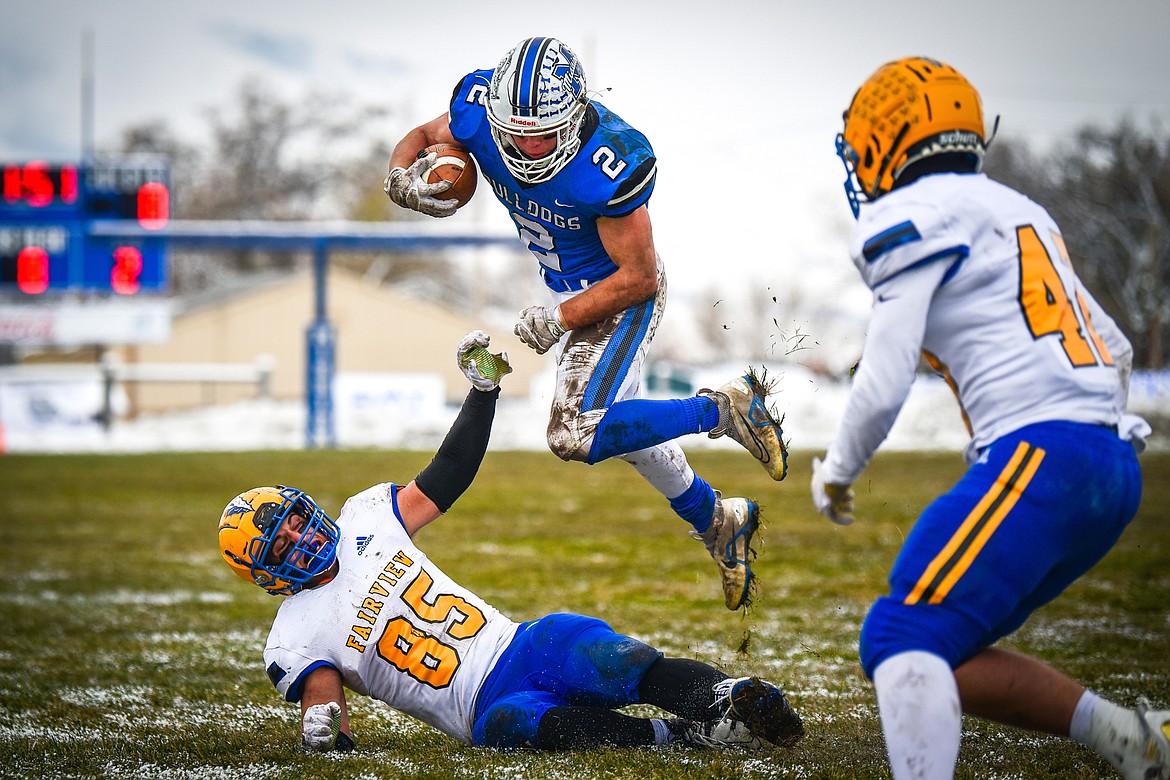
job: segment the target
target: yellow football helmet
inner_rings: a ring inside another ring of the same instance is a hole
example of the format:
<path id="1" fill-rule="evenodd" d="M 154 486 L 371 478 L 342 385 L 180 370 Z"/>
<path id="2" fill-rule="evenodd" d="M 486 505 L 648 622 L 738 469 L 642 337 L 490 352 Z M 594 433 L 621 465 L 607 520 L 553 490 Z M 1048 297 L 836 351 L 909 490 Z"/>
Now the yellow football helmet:
<path id="1" fill-rule="evenodd" d="M 910 165 L 929 156 L 945 153 L 966 153 L 974 156 L 977 171 L 987 144 L 980 95 L 967 79 L 951 66 L 929 58 L 911 57 L 887 63 L 877 70 L 857 91 L 844 115 L 844 131 L 836 136 L 837 152 L 847 169 L 846 191 L 854 216 L 858 216 L 860 200 L 871 201 L 890 191 L 899 175 Z"/>
<path id="2" fill-rule="evenodd" d="M 219 521 L 218 534 L 221 553 L 231 568 L 242 578 L 259 586 L 273 595 L 291 595 L 303 589 L 314 579 L 326 574 L 336 559 L 336 547 L 340 537 L 339 527 L 303 491 L 279 485 L 274 487 L 258 487 L 244 492 L 233 499 L 224 510 Z M 266 560 L 281 523 L 291 514 L 298 514 L 307 522 L 295 544 L 291 545 L 281 561 Z M 323 583 L 320 579 L 312 585 Z"/>

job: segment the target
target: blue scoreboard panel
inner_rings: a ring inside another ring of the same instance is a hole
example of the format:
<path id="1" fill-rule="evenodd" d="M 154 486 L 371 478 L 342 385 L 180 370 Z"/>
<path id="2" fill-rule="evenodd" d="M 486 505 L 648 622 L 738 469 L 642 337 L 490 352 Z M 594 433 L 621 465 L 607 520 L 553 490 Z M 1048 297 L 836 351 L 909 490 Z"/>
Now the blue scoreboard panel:
<path id="1" fill-rule="evenodd" d="M 126 158 L 73 164 L 53 164 L 40 161 L 0 163 L 0 292 L 31 296 L 57 292 L 91 291 L 127 295 L 166 290 L 166 239 L 150 234 L 168 224 L 170 208 L 169 166 L 154 158 Z M 145 230 L 143 237 L 127 238 L 90 235 L 94 223 L 107 220 L 132 221 Z"/>

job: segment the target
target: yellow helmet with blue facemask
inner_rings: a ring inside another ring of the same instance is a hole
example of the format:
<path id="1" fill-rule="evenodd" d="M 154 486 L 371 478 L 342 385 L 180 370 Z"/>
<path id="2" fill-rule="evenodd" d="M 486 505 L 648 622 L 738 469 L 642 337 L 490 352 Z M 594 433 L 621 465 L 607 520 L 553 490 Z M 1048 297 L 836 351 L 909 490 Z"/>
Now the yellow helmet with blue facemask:
<path id="1" fill-rule="evenodd" d="M 274 487 L 253 488 L 238 495 L 226 506 L 219 521 L 218 536 L 222 556 L 232 569 L 242 578 L 257 585 L 273 595 L 291 595 L 307 587 L 322 584 L 336 560 L 336 547 L 340 537 L 339 526 L 303 491 L 279 485 Z M 300 515 L 306 522 L 297 540 L 278 561 L 271 553 L 273 542 L 282 524 L 293 514 Z"/>

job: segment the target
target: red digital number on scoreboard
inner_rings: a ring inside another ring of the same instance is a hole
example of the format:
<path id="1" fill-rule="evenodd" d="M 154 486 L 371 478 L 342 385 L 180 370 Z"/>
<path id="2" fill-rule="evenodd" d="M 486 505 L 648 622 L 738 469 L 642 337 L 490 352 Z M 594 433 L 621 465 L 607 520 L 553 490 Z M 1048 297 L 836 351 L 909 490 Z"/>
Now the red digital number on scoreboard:
<path id="1" fill-rule="evenodd" d="M 143 258 L 141 252 L 134 246 L 118 246 L 113 253 L 113 266 L 110 277 L 111 289 L 118 294 L 129 295 L 137 293 L 141 287 L 140 279 L 143 268 Z"/>
<path id="2" fill-rule="evenodd" d="M 78 197 L 78 172 L 75 166 L 51 166 L 42 161 L 34 161 L 23 164 L 12 164 L 4 166 L 0 187 L 4 201 L 13 205 L 22 204 L 35 208 L 41 208 L 59 203 L 74 204 Z"/>
<path id="3" fill-rule="evenodd" d="M 160 182 L 147 182 L 140 187 L 137 194 L 137 220 L 144 229 L 155 230 L 165 227 L 169 218 L 169 191 L 166 185 Z"/>
<path id="4" fill-rule="evenodd" d="M 37 246 L 26 246 L 18 254 L 16 260 L 16 281 L 19 289 L 24 293 L 32 295 L 38 295 L 44 293 L 49 285 L 49 255 L 44 248 Z"/>

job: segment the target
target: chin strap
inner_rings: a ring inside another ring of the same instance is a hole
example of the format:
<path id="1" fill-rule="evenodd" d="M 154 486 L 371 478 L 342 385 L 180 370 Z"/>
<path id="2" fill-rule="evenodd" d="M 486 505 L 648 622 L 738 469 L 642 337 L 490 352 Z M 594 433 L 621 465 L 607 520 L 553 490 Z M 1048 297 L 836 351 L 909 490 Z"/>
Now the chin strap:
<path id="1" fill-rule="evenodd" d="M 997 135 L 1001 116 L 997 114 L 994 120 L 993 125 L 992 132 L 984 143 L 984 148 L 985 152 L 990 146 Z"/>

